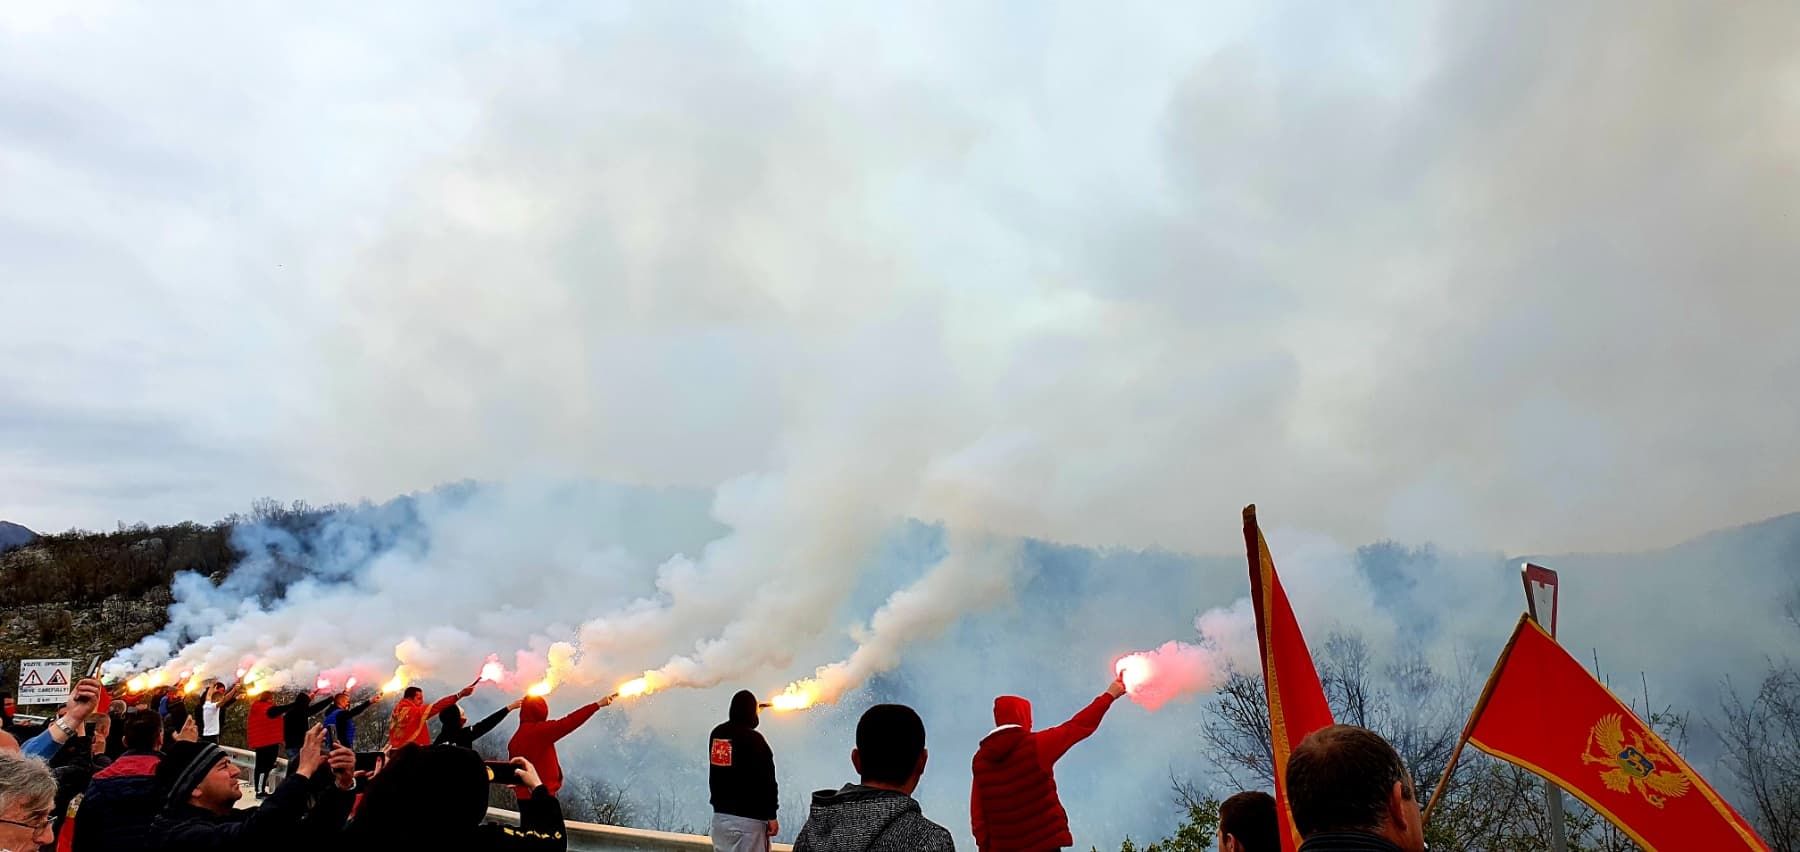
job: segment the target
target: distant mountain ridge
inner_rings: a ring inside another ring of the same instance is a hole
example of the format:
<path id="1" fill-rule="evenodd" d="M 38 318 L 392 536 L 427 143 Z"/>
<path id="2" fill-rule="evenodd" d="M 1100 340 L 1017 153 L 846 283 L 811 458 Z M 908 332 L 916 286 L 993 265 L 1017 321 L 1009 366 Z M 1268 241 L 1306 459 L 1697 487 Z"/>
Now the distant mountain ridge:
<path id="1" fill-rule="evenodd" d="M 30 529 L 21 525 L 6 521 L 0 519 L 0 552 L 31 543 L 37 539 L 37 535 Z"/>

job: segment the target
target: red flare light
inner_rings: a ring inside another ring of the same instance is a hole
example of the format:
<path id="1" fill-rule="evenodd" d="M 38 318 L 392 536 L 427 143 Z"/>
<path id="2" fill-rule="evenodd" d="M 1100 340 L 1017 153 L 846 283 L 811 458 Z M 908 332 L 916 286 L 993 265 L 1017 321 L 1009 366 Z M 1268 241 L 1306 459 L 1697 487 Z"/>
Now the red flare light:
<path id="1" fill-rule="evenodd" d="M 316 687 L 317 691 L 327 691 L 331 689 L 332 683 L 331 679 L 327 677 L 321 676 L 316 680 Z"/>
<path id="2" fill-rule="evenodd" d="M 491 658 L 483 666 L 477 681 L 485 681 L 497 684 L 505 674 L 503 666 L 497 659 Z"/>
<path id="3" fill-rule="evenodd" d="M 1144 683 L 1150 680 L 1153 674 L 1152 662 L 1143 654 L 1130 654 L 1120 659 L 1115 666 L 1115 671 L 1120 675 L 1128 694 L 1135 694 Z"/>
<path id="4" fill-rule="evenodd" d="M 358 678 L 352 676 L 347 679 L 345 686 L 345 690 L 352 690 L 358 685 Z"/>

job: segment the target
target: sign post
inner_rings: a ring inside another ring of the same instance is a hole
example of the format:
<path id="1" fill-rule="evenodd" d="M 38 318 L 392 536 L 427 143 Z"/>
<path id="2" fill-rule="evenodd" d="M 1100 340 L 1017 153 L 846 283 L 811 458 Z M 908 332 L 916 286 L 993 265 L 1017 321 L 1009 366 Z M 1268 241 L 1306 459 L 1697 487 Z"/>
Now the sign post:
<path id="1" fill-rule="evenodd" d="M 20 661 L 17 703 L 21 705 L 44 704 L 60 704 L 68 701 L 73 689 L 73 673 L 74 661 L 70 659 L 39 659 Z"/>
<path id="2" fill-rule="evenodd" d="M 1558 576 L 1555 571 L 1525 562 L 1521 570 L 1529 613 L 1554 639 L 1556 635 L 1558 608 Z M 1543 781 L 1550 843 L 1552 852 L 1566 852 L 1567 846 L 1562 791 L 1547 779 Z"/>

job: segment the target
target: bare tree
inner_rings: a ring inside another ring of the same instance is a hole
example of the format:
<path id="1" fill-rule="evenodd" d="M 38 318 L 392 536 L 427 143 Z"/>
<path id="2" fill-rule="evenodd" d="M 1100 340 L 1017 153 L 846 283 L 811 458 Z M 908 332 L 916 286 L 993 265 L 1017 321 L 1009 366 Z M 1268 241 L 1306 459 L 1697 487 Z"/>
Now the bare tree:
<path id="1" fill-rule="evenodd" d="M 1770 847 L 1778 852 L 1800 852 L 1800 672 L 1790 665 L 1773 665 L 1754 695 L 1747 699 L 1729 684 L 1722 705 L 1722 718 L 1711 725 L 1726 747 L 1722 762 L 1749 800 L 1749 817 Z"/>

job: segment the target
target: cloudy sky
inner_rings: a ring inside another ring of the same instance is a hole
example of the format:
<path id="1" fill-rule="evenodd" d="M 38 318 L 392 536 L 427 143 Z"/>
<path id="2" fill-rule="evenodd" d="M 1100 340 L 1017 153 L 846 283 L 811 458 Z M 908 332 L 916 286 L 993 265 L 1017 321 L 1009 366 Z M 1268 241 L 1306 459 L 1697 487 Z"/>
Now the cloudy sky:
<path id="1" fill-rule="evenodd" d="M 855 478 L 864 467 L 912 513 L 1085 542 L 1230 550 L 1244 502 L 1275 520 L 1353 542 L 1388 536 L 1523 551 L 1646 548 L 1800 508 L 1800 211 L 1800 6 L 1775 0 L 1719 10 L 1707 3 L 1391 3 L 1374 10 L 1312 4 L 762 3 L 3 4 L 0 17 L 0 516 L 41 530 L 216 518 L 258 498 L 377 499 L 455 479 L 555 475 L 707 486 L 747 472 L 826 467 Z"/>

